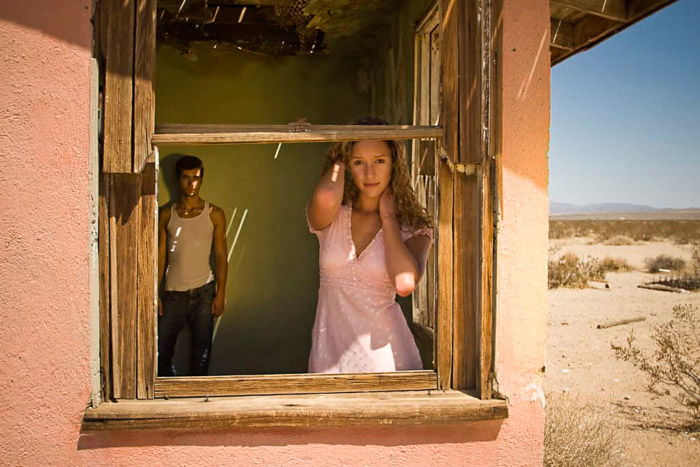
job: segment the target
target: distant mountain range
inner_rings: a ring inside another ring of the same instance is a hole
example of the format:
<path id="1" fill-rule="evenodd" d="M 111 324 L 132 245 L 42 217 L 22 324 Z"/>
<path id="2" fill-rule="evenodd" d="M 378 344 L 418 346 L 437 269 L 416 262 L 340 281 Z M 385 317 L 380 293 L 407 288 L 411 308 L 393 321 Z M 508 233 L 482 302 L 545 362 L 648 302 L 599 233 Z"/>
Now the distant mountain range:
<path id="1" fill-rule="evenodd" d="M 550 202 L 550 214 L 574 214 L 597 213 L 622 213 L 643 212 L 658 211 L 663 209 L 642 205 L 623 203 L 607 203 L 597 204 L 577 205 L 564 203 Z"/>
<path id="2" fill-rule="evenodd" d="M 632 220 L 691 220 L 695 221 L 700 220 L 700 208 L 687 208 L 679 209 L 657 208 L 645 205 L 640 205 L 625 203 L 610 203 L 579 205 L 550 202 L 550 218 L 560 220 L 619 220 L 623 219 Z"/>

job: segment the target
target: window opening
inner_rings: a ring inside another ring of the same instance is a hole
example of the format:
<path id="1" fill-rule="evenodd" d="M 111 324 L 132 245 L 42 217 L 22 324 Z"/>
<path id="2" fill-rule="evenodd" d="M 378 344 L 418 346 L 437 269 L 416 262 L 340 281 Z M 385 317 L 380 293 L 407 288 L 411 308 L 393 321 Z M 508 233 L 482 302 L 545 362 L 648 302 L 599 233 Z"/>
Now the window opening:
<path id="1" fill-rule="evenodd" d="M 423 143 L 408 143 L 409 164 L 414 167 L 417 147 L 434 162 L 436 142 L 443 132 L 430 117 L 418 125 L 411 110 L 414 28 L 428 1 L 356 2 L 349 9 L 336 8 L 332 2 L 306 1 L 282 2 L 159 1 L 156 64 L 156 131 L 151 141 L 159 146 L 161 157 L 160 205 L 173 200 L 175 192 L 172 171 L 177 154 L 193 154 L 205 160 L 203 197 L 222 207 L 227 215 L 229 269 L 226 310 L 216 326 L 210 375 L 238 375 L 238 387 L 248 391 L 268 375 L 288 374 L 288 381 L 301 381 L 292 373 L 304 373 L 317 294 L 317 244 L 304 225 L 304 206 L 317 178 L 328 145 L 305 143 L 366 139 L 428 139 Z M 433 283 L 415 295 L 428 305 L 416 306 L 410 299 L 403 303 L 405 314 L 422 344 L 424 368 L 433 369 L 433 338 L 424 331 L 435 327 L 435 273 L 426 274 Z M 435 175 L 421 174 L 412 169 L 412 181 L 423 202 L 435 216 Z M 353 381 L 371 388 L 387 375 L 363 375 L 345 378 L 335 377 L 325 385 L 330 388 Z M 348 126 L 347 121 L 366 115 L 380 115 L 396 125 L 377 128 Z M 191 390 L 159 377 L 155 394 L 186 395 Z M 418 372 L 413 388 L 436 387 L 434 371 Z M 186 357 L 180 355 L 180 366 L 187 368 Z M 433 253 L 428 268 L 436 269 Z"/>
<path id="2" fill-rule="evenodd" d="M 286 0 L 272 0 L 251 5 L 229 0 L 162 2 L 156 11 L 156 0 L 100 0 L 96 27 L 100 60 L 104 68 L 104 121 L 100 215 L 102 361 L 106 398 L 125 399 L 172 395 L 210 395 L 444 389 L 475 390 L 479 398 L 490 398 L 491 292 L 490 194 L 492 151 L 488 138 L 497 133 L 498 109 L 490 77 L 498 65 L 490 53 L 500 34 L 491 20 L 499 3 L 440 1 L 440 86 L 432 86 L 448 97 L 441 104 L 438 134 L 407 135 L 421 126 L 397 127 L 390 139 L 427 139 L 424 146 L 440 148 L 435 171 L 440 174 L 436 184 L 439 209 L 437 255 L 438 298 L 433 360 L 437 370 L 400 373 L 327 375 L 283 374 L 161 378 L 155 376 L 154 280 L 156 192 L 158 156 L 149 151 L 152 140 L 161 148 L 164 175 L 168 153 L 195 147 L 199 151 L 212 151 L 212 161 L 235 160 L 235 150 L 249 157 L 262 150 L 263 156 L 249 159 L 253 169 L 244 173 L 251 180 L 282 171 L 269 170 L 259 162 L 289 164 L 292 169 L 278 185 L 301 187 L 304 174 L 317 174 L 323 151 L 296 153 L 290 148 L 320 146 L 319 140 L 377 139 L 376 127 L 360 138 L 343 125 L 359 115 L 379 115 L 399 126 L 413 122 L 413 46 L 415 27 L 429 1 L 363 2 L 350 12 L 330 9 L 336 18 L 354 17 L 365 30 L 352 23 L 354 37 L 326 22 L 320 51 L 271 55 L 197 38 L 166 41 L 156 48 L 156 24 L 165 4 L 175 4 L 175 17 L 194 4 L 224 7 L 224 2 L 241 8 L 232 27 L 255 17 L 241 7 L 264 7 L 291 3 Z M 247 212 L 232 256 L 233 260 L 256 213 L 268 211 L 237 204 L 228 222 Z M 240 140 L 242 133 L 251 133 L 250 125 L 259 126 L 261 139 Z M 202 131 L 201 125 L 249 125 L 246 129 L 227 127 Z M 281 132 L 299 144 L 262 137 Z M 413 176 L 429 177 L 430 166 L 414 168 Z M 478 105 L 458 105 L 471 95 L 480 96 Z M 383 4 L 393 5 L 390 14 L 374 15 Z M 269 203 L 270 193 L 261 190 L 256 202 Z M 179 131 L 164 130 L 166 124 L 187 125 Z M 206 21 L 216 25 L 223 7 Z M 338 126 L 337 132 L 318 131 L 326 125 Z M 183 20 L 202 28 L 193 15 Z M 257 315 L 256 327 L 266 323 L 264 315 Z M 156 112 L 160 130 L 154 134 L 154 117 Z M 217 177 L 220 186 L 230 182 L 226 177 Z M 413 306 L 408 303 L 408 319 L 412 320 Z M 246 62 L 230 61 L 238 53 Z M 193 142 L 186 139 L 194 134 L 202 139 Z M 192 80 L 198 70 L 200 85 Z M 274 268 L 267 279 L 280 272 Z M 309 0 L 306 6 L 322 3 Z"/>

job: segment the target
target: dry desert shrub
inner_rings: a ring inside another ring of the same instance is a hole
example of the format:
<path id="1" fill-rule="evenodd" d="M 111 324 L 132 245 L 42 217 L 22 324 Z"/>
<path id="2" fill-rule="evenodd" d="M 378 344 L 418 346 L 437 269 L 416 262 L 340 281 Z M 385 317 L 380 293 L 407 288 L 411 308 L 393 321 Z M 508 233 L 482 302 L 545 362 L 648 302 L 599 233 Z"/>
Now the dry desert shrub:
<path id="1" fill-rule="evenodd" d="M 600 261 L 600 266 L 604 272 L 623 272 L 630 271 L 633 269 L 624 258 L 611 257 L 607 256 Z"/>
<path id="2" fill-rule="evenodd" d="M 686 266 L 686 262 L 683 258 L 670 256 L 671 255 L 662 254 L 652 258 L 645 258 L 645 266 L 648 272 L 656 273 L 663 269 L 674 271 L 680 271 L 684 270 Z"/>
<path id="3" fill-rule="evenodd" d="M 592 257 L 581 258 L 576 254 L 568 252 L 557 259 L 550 257 L 548 264 L 548 288 L 566 287 L 575 288 L 586 288 L 589 280 L 604 280 L 605 276 L 605 271 L 601 266 L 597 259 Z"/>
<path id="4" fill-rule="evenodd" d="M 621 465 L 623 454 L 621 444 L 617 437 L 615 427 L 611 425 L 609 417 L 605 414 L 594 411 L 587 407 L 581 407 L 577 400 L 564 394 L 557 394 L 547 396 L 544 447 L 544 466 L 614 466 Z"/>
<path id="5" fill-rule="evenodd" d="M 631 245 L 635 243 L 632 239 L 624 235 L 617 235 L 602 242 L 606 245 L 617 246 L 622 246 Z"/>
<path id="6" fill-rule="evenodd" d="M 549 228 L 549 239 L 557 239 L 577 237 L 586 237 L 591 233 L 586 225 L 575 221 L 550 221 Z"/>
<path id="7" fill-rule="evenodd" d="M 700 277 L 700 242 L 691 245 L 691 258 L 687 266 L 688 273 L 696 277 Z"/>
<path id="8" fill-rule="evenodd" d="M 598 243 L 603 243 L 612 239 L 617 236 L 623 236 L 635 241 L 647 241 L 667 239 L 680 244 L 694 243 L 700 241 L 700 221 L 696 220 L 550 220 L 550 226 L 549 230 L 551 239 L 575 237 L 594 237 Z"/>
<path id="9" fill-rule="evenodd" d="M 636 344 L 634 333 L 630 332 L 626 346 L 618 346 L 611 344 L 617 358 L 630 362 L 646 374 L 649 380 L 648 390 L 657 395 L 669 395 L 673 397 L 693 415 L 696 427 L 700 427 L 700 311 L 695 305 L 676 305 L 673 309 L 673 318 L 665 324 L 655 327 L 651 337 L 655 344 L 655 352 L 651 355 L 645 354 Z"/>

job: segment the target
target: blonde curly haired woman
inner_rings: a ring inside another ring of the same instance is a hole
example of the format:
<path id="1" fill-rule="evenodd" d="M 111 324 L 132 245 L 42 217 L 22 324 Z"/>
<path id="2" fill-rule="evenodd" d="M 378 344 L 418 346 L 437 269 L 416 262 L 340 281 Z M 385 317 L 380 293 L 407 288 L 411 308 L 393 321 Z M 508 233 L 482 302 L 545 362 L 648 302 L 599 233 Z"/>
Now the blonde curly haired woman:
<path id="1" fill-rule="evenodd" d="M 410 295 L 423 273 L 432 239 L 432 222 L 427 212 L 418 202 L 411 186 L 403 144 L 397 141 L 366 140 L 362 141 L 337 143 L 329 153 L 325 171 L 318 182 L 306 208 L 309 228 L 319 238 L 320 286 L 309 361 L 309 371 L 315 373 L 349 373 L 418 370 L 423 368 L 419 353 L 411 332 L 395 298 Z M 354 124 L 386 124 L 383 120 L 368 118 Z"/>

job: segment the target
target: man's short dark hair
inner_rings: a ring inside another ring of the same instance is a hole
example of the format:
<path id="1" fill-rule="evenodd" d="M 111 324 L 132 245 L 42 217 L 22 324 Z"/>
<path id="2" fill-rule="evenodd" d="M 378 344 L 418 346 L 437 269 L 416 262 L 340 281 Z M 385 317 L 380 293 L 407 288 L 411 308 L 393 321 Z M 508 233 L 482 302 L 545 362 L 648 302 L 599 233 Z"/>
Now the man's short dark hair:
<path id="1" fill-rule="evenodd" d="M 189 155 L 184 155 L 178 159 L 175 165 L 176 176 L 179 178 L 181 175 L 183 170 L 201 169 L 200 175 L 203 179 L 204 173 L 204 169 L 202 160 L 195 156 Z"/>

